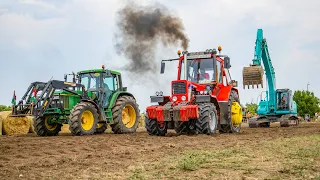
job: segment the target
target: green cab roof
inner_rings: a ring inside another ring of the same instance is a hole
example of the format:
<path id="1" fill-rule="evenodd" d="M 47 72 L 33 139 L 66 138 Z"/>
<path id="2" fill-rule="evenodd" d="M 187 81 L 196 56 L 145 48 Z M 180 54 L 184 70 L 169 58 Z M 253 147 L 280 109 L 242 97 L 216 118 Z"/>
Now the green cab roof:
<path id="1" fill-rule="evenodd" d="M 106 69 L 89 69 L 91 70 L 86 70 L 80 71 L 77 73 L 78 75 L 81 74 L 96 73 L 105 73 L 106 71 Z M 111 73 L 112 74 L 121 75 L 121 73 L 117 71 L 111 70 L 110 69 Z"/>

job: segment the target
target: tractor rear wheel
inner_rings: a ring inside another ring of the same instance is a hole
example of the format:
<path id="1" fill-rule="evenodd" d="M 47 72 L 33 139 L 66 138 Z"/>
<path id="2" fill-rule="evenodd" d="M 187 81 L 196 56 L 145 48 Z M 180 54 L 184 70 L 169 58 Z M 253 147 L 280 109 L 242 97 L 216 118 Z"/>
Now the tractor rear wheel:
<path id="1" fill-rule="evenodd" d="M 133 97 L 124 95 L 118 98 L 112 110 L 114 124 L 111 124 L 112 131 L 117 134 L 128 133 L 132 133 L 136 132 L 136 130 L 139 124 L 140 111 L 138 107 L 138 105 Z"/>
<path id="2" fill-rule="evenodd" d="M 158 136 L 165 136 L 167 132 L 167 124 L 164 122 L 163 124 L 159 124 L 157 120 L 153 119 L 149 119 L 147 113 L 145 116 L 145 126 L 147 131 L 149 135 Z"/>
<path id="3" fill-rule="evenodd" d="M 36 119 L 33 124 L 35 132 L 36 132 L 38 136 L 54 136 L 58 135 L 58 134 L 61 130 L 62 124 L 57 123 L 53 123 L 52 124 L 51 119 L 55 117 L 52 115 L 43 115 L 45 116 Z"/>
<path id="4" fill-rule="evenodd" d="M 91 135 L 95 133 L 97 127 L 98 121 L 98 116 L 97 109 L 91 103 L 85 102 L 81 102 L 74 106 L 74 107 L 71 111 L 69 123 L 69 128 L 73 136 L 74 135 L 80 136 L 83 135 Z"/>
<path id="5" fill-rule="evenodd" d="M 196 129 L 198 134 L 203 134 L 212 135 L 216 133 L 217 127 L 217 119 L 218 119 L 217 115 L 217 111 L 215 105 L 210 103 L 206 103 L 202 104 L 199 104 L 199 117 L 196 122 Z"/>
<path id="6" fill-rule="evenodd" d="M 241 107 L 240 104 L 240 102 L 238 94 L 235 90 L 231 90 L 229 97 L 228 104 L 228 111 L 225 115 L 225 119 L 227 120 L 228 124 L 221 124 L 221 129 L 218 131 L 221 133 L 239 133 L 241 129 L 242 116 L 242 112 L 240 108 L 237 107 Z M 239 124 L 235 124 L 234 122 L 235 121 Z"/>

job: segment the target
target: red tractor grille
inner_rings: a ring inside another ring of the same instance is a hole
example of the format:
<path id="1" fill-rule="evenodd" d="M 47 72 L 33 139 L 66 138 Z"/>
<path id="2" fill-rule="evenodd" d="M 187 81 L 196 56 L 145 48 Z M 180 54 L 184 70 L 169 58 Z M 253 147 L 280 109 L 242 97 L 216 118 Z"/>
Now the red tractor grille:
<path id="1" fill-rule="evenodd" d="M 186 94 L 186 82 L 173 82 L 172 85 L 172 94 Z"/>

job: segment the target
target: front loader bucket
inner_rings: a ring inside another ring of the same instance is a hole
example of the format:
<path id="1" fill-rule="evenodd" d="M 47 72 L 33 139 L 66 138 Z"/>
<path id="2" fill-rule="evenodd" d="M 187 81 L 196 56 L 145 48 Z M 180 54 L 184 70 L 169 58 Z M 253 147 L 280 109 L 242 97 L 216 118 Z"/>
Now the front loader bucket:
<path id="1" fill-rule="evenodd" d="M 247 67 L 244 67 L 243 70 L 243 89 L 244 87 L 244 90 L 247 85 L 249 90 L 250 86 L 251 85 L 253 89 L 255 84 L 256 85 L 258 89 L 260 84 L 263 89 L 263 77 L 264 71 L 262 67 L 263 66 L 251 66 Z"/>

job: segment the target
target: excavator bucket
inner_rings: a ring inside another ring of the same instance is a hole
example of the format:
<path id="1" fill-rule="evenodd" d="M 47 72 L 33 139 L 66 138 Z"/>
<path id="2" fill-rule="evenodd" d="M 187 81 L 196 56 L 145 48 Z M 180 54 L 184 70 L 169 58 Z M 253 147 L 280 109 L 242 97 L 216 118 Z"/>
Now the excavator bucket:
<path id="1" fill-rule="evenodd" d="M 263 89 L 263 77 L 264 71 L 262 67 L 263 66 L 254 66 L 250 65 L 249 67 L 244 67 L 243 70 L 243 89 L 244 87 L 244 90 L 247 85 L 249 90 L 250 86 L 251 85 L 253 89 L 255 84 L 256 85 L 258 89 L 260 84 Z"/>

